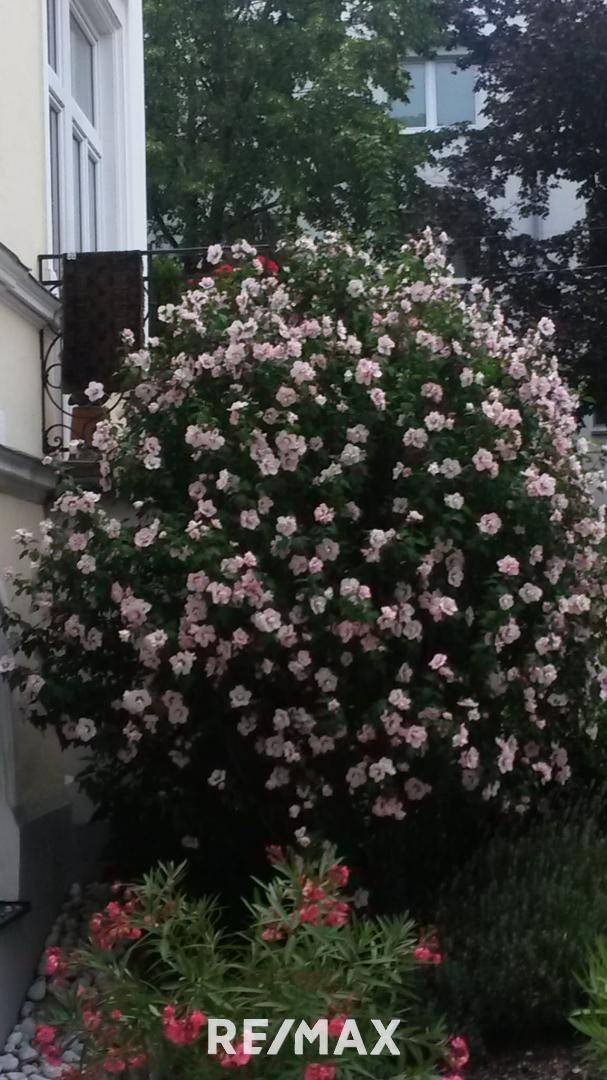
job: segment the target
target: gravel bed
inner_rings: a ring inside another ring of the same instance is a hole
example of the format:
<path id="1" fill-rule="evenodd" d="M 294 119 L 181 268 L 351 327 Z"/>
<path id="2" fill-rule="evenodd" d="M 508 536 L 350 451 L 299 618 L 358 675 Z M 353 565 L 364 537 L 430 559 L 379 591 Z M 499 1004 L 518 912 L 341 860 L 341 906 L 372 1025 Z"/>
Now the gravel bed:
<path id="1" fill-rule="evenodd" d="M 32 983 L 27 992 L 25 1001 L 20 1011 L 19 1019 L 0 1053 L 0 1077 L 9 1080 L 57 1080 L 63 1068 L 48 1064 L 33 1043 L 37 1026 L 53 1022 L 53 1011 L 56 1005 L 52 981 L 45 976 L 45 960 L 43 955 Z M 84 940 L 91 914 L 107 902 L 107 887 L 92 886 L 83 891 L 79 885 L 73 885 L 68 896 L 44 944 L 44 952 L 49 948 L 56 947 L 72 949 Z M 83 1045 L 75 1039 L 63 1052 L 64 1066 L 75 1066 L 79 1064 Z M 80 985 L 90 985 L 92 980 L 86 975 L 79 978 Z"/>

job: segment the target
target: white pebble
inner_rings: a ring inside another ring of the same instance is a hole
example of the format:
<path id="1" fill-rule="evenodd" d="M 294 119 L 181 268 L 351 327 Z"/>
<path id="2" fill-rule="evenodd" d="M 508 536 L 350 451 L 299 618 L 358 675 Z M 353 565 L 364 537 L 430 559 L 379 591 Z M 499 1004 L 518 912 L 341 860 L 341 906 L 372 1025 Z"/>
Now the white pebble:
<path id="1" fill-rule="evenodd" d="M 43 1076 L 47 1078 L 47 1080 L 56 1080 L 61 1074 L 62 1070 L 62 1066 L 52 1066 L 45 1062 L 42 1067 Z"/>
<path id="2" fill-rule="evenodd" d="M 38 1052 L 29 1044 L 26 1043 L 21 1046 L 17 1052 L 21 1062 L 27 1064 L 32 1062 L 38 1059 Z"/>
<path id="3" fill-rule="evenodd" d="M 18 1058 L 11 1054 L 0 1055 L 0 1072 L 8 1072 L 16 1070 L 19 1066 L 19 1062 Z"/>
<path id="4" fill-rule="evenodd" d="M 47 986 L 45 978 L 41 977 L 36 980 L 28 990 L 27 997 L 30 1001 L 38 1003 L 43 1001 L 44 997 L 46 996 Z"/>
<path id="5" fill-rule="evenodd" d="M 31 1017 L 26 1017 L 17 1025 L 16 1032 L 21 1033 L 26 1038 L 30 1039 L 35 1035 L 37 1027 L 38 1026 L 35 1019 Z"/>
<path id="6" fill-rule="evenodd" d="M 9 1037 L 5 1045 L 5 1050 L 8 1054 L 14 1052 L 20 1045 L 23 1041 L 23 1033 L 17 1028 Z"/>

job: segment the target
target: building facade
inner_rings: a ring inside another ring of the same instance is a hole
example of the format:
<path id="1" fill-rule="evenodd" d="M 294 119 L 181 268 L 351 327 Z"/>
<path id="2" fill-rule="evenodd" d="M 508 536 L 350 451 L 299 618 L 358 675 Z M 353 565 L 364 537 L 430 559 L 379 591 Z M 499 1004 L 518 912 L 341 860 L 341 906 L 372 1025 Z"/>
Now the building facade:
<path id="1" fill-rule="evenodd" d="M 2 569 L 16 565 L 17 551 L 13 538 L 18 528 L 35 530 L 53 496 L 53 474 L 43 466 L 45 413 L 41 356 L 61 321 L 61 300 L 38 282 L 39 256 L 80 251 L 146 249 L 145 143 L 142 0 L 5 0 L 0 41 L 0 69 L 4 91 L 0 95 L 0 605 L 9 597 L 10 577 Z M 7 688 L 0 688 L 0 901 L 24 900 L 31 904 L 31 913 L 0 929 L 0 1038 L 14 1021 L 44 937 L 76 862 L 70 786 L 66 765 L 54 736 L 37 733 L 23 722 Z"/>
<path id="2" fill-rule="evenodd" d="M 453 50 L 440 53 L 431 59 L 413 56 L 406 66 L 411 80 L 408 100 L 392 103 L 392 114 L 400 121 L 404 133 L 413 132 L 434 131 L 457 124 L 466 123 L 475 127 L 483 127 L 483 92 L 475 89 L 478 72 L 474 67 L 461 69 L 456 62 L 462 51 Z M 513 223 L 516 231 L 528 234 L 539 240 L 548 239 L 569 229 L 585 216 L 585 203 L 578 197 L 577 186 L 568 181 L 561 181 L 550 194 L 548 216 L 525 218 L 516 215 Z M 497 202 L 497 207 L 510 213 L 516 197 L 516 182 L 513 180 L 503 200 Z M 437 183 L 441 182 L 440 170 L 436 170 L 428 177 Z"/>

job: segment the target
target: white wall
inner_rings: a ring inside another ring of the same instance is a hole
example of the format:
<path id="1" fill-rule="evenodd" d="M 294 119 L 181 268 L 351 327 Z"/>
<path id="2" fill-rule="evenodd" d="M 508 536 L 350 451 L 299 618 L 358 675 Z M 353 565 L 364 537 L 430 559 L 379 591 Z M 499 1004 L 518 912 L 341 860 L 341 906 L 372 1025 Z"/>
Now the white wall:
<path id="1" fill-rule="evenodd" d="M 44 62 L 42 32 L 42 0 L 2 0 L 0 7 L 0 78 L 2 90 L 0 94 L 0 242 L 13 251 L 27 266 L 35 268 L 37 255 L 41 253 L 46 243 L 46 201 L 45 116 L 43 105 Z"/>

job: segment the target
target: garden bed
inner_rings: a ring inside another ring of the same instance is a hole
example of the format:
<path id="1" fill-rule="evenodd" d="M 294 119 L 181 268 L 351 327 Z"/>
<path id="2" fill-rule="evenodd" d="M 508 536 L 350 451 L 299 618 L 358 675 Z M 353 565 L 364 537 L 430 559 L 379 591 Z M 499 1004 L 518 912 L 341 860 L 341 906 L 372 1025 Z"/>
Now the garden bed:
<path id="1" fill-rule="evenodd" d="M 599 1072 L 585 1063 L 577 1047 L 552 1045 L 516 1052 L 508 1052 L 492 1057 L 477 1067 L 472 1067 L 468 1075 L 468 1080 L 602 1080 Z"/>

